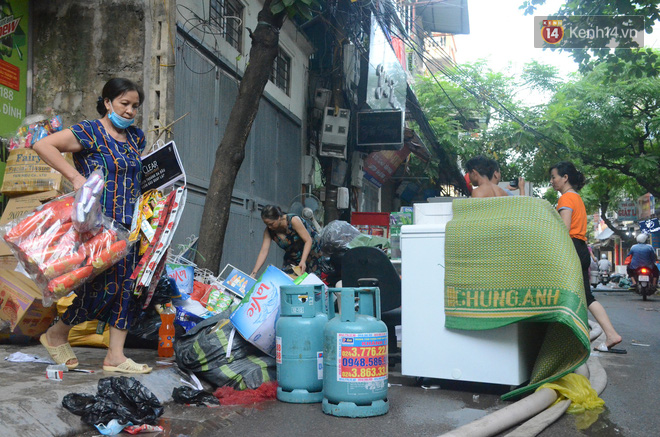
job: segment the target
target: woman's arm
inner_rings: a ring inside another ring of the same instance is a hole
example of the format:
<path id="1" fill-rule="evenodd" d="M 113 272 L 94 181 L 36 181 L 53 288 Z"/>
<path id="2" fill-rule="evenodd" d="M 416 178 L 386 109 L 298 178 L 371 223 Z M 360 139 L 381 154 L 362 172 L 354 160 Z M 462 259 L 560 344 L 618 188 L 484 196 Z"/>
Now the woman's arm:
<path id="1" fill-rule="evenodd" d="M 564 208 L 559 211 L 560 216 L 569 230 L 569 232 L 571 228 L 572 214 L 572 210 L 567 208 Z"/>
<path id="2" fill-rule="evenodd" d="M 292 217 L 291 223 L 293 228 L 304 242 L 304 247 L 299 266 L 302 274 L 306 271 L 306 261 L 311 250 L 313 241 L 309 233 L 303 224 L 301 219 L 297 217 Z"/>
<path id="3" fill-rule="evenodd" d="M 80 188 L 86 180 L 61 154 L 67 152 L 78 152 L 82 150 L 82 146 L 69 128 L 49 135 L 35 143 L 32 148 L 38 154 L 41 159 L 54 169 L 61 173 L 63 176 L 73 183 L 75 189 Z"/>
<path id="4" fill-rule="evenodd" d="M 256 275 L 264 263 L 268 254 L 271 242 L 272 241 L 267 229 L 265 229 L 263 235 L 263 239 L 261 248 L 259 253 L 254 267 L 250 275 L 251 277 L 256 278 Z"/>

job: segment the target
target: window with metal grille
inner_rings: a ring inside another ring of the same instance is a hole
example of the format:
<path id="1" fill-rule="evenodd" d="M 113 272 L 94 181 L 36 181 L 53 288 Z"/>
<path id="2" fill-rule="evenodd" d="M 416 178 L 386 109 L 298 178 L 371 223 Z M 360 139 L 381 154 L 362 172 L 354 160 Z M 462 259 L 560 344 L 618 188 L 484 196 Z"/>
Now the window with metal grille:
<path id="1" fill-rule="evenodd" d="M 237 0 L 210 0 L 210 21 L 219 27 L 223 30 L 223 35 L 226 41 L 240 52 L 242 47 L 243 14 L 244 6 Z"/>
<path id="2" fill-rule="evenodd" d="M 276 58 L 270 76 L 269 80 L 288 95 L 290 92 L 290 80 L 291 58 L 280 47 Z"/>

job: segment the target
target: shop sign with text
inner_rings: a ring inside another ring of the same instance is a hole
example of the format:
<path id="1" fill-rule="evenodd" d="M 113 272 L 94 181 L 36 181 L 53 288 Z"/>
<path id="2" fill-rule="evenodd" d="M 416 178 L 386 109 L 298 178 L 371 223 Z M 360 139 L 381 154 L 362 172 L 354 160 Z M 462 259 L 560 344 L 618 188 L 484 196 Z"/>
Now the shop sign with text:
<path id="1" fill-rule="evenodd" d="M 627 199 L 620 202 L 619 203 L 617 211 L 618 221 L 637 221 L 637 203 L 633 200 Z"/>
<path id="2" fill-rule="evenodd" d="M 0 136 L 9 137 L 16 132 L 26 114 L 27 90 L 28 46 L 28 0 L 1 0 L 0 5 Z"/>

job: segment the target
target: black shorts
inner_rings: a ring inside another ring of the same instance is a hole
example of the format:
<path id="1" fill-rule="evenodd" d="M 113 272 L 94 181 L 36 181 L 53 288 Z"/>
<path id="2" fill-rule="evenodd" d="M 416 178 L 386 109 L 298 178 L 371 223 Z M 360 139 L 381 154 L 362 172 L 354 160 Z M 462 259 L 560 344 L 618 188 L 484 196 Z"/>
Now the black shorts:
<path id="1" fill-rule="evenodd" d="M 588 247 L 585 241 L 577 238 L 572 238 L 572 240 L 580 261 L 582 272 L 587 308 L 595 301 L 595 299 L 591 291 L 591 287 L 589 279 L 589 272 L 588 272 L 591 262 L 591 258 Z"/>

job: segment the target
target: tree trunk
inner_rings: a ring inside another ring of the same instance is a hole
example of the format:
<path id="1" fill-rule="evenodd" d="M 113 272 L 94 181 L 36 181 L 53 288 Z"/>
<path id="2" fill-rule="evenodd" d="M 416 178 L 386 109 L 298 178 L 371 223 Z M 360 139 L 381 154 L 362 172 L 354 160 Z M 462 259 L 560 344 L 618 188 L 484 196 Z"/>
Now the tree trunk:
<path id="1" fill-rule="evenodd" d="M 626 231 L 622 230 L 613 223 L 606 217 L 606 213 L 608 209 L 609 205 L 609 201 L 601 200 L 602 221 L 614 232 L 614 234 L 620 237 L 623 242 L 629 243 L 633 242 L 633 238 L 626 235 Z"/>
<path id="2" fill-rule="evenodd" d="M 245 156 L 245 145 L 259 107 L 260 99 L 271 72 L 273 64 L 278 52 L 279 32 L 286 16 L 283 12 L 274 16 L 270 11 L 271 0 L 267 0 L 258 15 L 258 24 L 251 36 L 252 41 L 247 68 L 241 81 L 237 97 L 229 117 L 224 136 L 216 152 L 215 161 L 205 202 L 200 231 L 197 255 L 195 261 L 198 266 L 217 273 L 222 256 L 225 234 L 227 228 L 230 212 L 231 197 L 236 177 Z"/>

